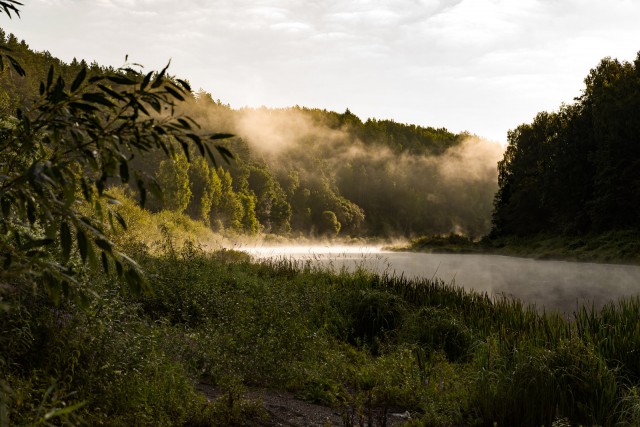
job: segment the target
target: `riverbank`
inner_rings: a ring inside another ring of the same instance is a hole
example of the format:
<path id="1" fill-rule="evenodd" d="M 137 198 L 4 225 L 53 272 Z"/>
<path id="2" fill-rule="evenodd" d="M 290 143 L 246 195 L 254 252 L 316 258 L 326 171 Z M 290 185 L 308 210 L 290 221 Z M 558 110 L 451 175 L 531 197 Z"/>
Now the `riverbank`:
<path id="1" fill-rule="evenodd" d="M 70 299 L 56 306 L 45 297 L 25 299 L 20 309 L 2 313 L 3 337 L 2 372 L 4 409 L 10 424 L 34 424 L 47 414 L 62 423 L 82 420 L 89 425 L 274 425 L 273 401 L 254 396 L 252 390 L 267 390 L 323 406 L 344 425 L 380 424 L 392 414 L 407 414 L 408 425 L 550 425 L 554 422 L 589 425 L 634 425 L 638 423 L 640 363 L 634 353 L 640 346 L 640 336 L 635 328 L 640 311 L 637 297 L 606 305 L 602 310 L 581 306 L 572 317 L 537 310 L 514 299 L 497 299 L 433 279 L 416 279 L 366 272 L 331 272 L 285 260 L 255 263 L 244 253 L 227 250 L 208 252 L 193 244 L 175 245 L 167 241 L 162 252 L 136 254 L 136 258 L 147 273 L 154 292 L 145 294 L 120 294 L 118 283 L 98 270 L 87 272 L 83 281 L 95 291 L 88 306 L 83 308 Z M 206 398 L 198 389 L 203 382 L 209 386 Z"/>
<path id="2" fill-rule="evenodd" d="M 389 247 L 388 250 L 442 253 L 463 254 L 473 253 L 480 254 L 490 254 L 542 259 L 548 259 L 570 261 L 627 264 L 640 265 L 640 233 L 636 231 L 616 231 L 607 233 L 578 236 L 548 235 L 539 235 L 527 237 L 485 238 L 479 241 L 473 241 L 463 236 L 454 235 L 444 236 L 425 236 L 411 240 L 408 245 Z"/>

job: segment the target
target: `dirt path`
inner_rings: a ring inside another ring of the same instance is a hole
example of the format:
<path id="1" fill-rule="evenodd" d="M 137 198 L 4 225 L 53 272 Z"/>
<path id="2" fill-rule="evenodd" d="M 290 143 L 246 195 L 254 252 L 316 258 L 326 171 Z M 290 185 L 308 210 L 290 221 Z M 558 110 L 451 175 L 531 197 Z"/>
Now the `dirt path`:
<path id="1" fill-rule="evenodd" d="M 261 403 L 269 416 L 264 419 L 252 420 L 252 425 L 269 426 L 302 427 L 319 427 L 353 425 L 359 425 L 355 419 L 352 424 L 344 421 L 342 415 L 336 410 L 326 406 L 306 402 L 289 393 L 261 388 L 251 388 L 241 398 Z M 408 420 L 408 414 L 394 413 L 389 413 L 386 418 L 386 422 L 382 420 L 374 420 L 372 425 L 377 426 L 385 425 L 391 427 L 399 426 Z M 223 396 L 222 391 L 207 384 L 202 383 L 197 386 L 198 390 L 204 394 L 208 400 L 213 401 Z"/>

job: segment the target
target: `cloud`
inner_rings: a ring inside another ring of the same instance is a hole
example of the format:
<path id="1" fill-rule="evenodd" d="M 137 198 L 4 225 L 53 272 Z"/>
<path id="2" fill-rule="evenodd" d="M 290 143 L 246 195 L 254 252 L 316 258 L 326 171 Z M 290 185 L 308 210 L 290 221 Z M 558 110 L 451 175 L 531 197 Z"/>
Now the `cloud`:
<path id="1" fill-rule="evenodd" d="M 24 5 L 21 20 L 4 21 L 4 30 L 14 32 L 38 50 L 47 50 L 67 61 L 75 57 L 119 67 L 125 55 L 151 69 L 161 68 L 172 58 L 172 71 L 237 107 L 245 105 L 291 106 L 296 104 L 338 110 L 349 107 L 366 117 L 391 118 L 405 122 L 447 127 L 455 131 L 465 130 L 505 141 L 506 130 L 532 118 L 541 109 L 556 108 L 562 101 L 569 102 L 578 95 L 585 74 L 606 55 L 629 60 L 636 56 L 640 31 L 636 21 L 640 13 L 640 3 L 627 0 L 357 0 L 350 1 L 322 0 L 303 2 L 296 0 L 186 0 L 178 4 L 169 0 L 32 0 Z"/>

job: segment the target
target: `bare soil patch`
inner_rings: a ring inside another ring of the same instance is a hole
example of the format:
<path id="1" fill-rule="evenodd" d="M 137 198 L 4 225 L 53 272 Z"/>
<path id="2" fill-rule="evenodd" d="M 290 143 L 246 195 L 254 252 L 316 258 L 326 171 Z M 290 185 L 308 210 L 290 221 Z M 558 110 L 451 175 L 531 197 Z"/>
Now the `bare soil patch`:
<path id="1" fill-rule="evenodd" d="M 262 405 L 266 416 L 250 420 L 250 425 L 256 425 L 268 427 L 274 426 L 299 427 L 356 426 L 362 425 L 367 426 L 387 426 L 391 427 L 400 426 L 409 419 L 408 413 L 400 413 L 389 411 L 386 416 L 379 412 L 372 411 L 372 419 L 359 420 L 354 410 L 347 411 L 346 419 L 340 411 L 330 407 L 304 401 L 287 392 L 272 390 L 264 388 L 249 388 L 240 398 Z M 215 401 L 225 396 L 223 391 L 206 383 L 200 383 L 197 387 L 209 401 Z"/>

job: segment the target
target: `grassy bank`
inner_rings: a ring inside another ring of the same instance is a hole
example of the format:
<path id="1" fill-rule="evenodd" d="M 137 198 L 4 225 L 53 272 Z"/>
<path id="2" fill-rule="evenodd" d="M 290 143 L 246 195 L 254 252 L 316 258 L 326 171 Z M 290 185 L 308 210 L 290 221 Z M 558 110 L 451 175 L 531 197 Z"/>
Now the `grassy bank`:
<path id="1" fill-rule="evenodd" d="M 476 242 L 462 236 L 452 234 L 448 236 L 425 236 L 414 239 L 407 246 L 394 248 L 398 250 L 406 250 L 424 252 L 449 253 L 485 253 L 542 259 L 555 259 L 573 261 L 615 263 L 640 264 L 640 234 L 636 231 L 615 231 L 602 234 L 595 234 L 579 236 L 549 235 L 539 235 L 524 237 L 487 238 Z"/>
<path id="2" fill-rule="evenodd" d="M 287 391 L 305 400 L 329 406 L 341 414 L 344 426 L 380 424 L 388 412 L 411 413 L 410 425 L 601 425 L 637 425 L 640 421 L 640 363 L 636 353 L 640 345 L 640 300 L 634 298 L 607 305 L 600 311 L 581 307 L 571 319 L 527 307 L 517 300 L 495 299 L 432 280 L 410 280 L 362 271 L 331 273 L 288 261 L 254 263 L 244 252 L 210 249 L 223 238 L 198 223 L 168 211 L 150 215 L 123 196 L 119 211 L 128 220 L 128 230 L 115 231 L 111 238 L 132 255 L 146 272 L 152 293 L 133 293 L 99 267 L 78 268 L 84 299 L 72 291 L 56 305 L 43 288 L 33 288 L 17 283 L 2 283 L 4 299 L 0 315 L 0 425 L 76 424 L 99 425 L 269 425 L 268 415 L 260 403 L 246 398 L 245 390 L 254 387 Z M 427 241 L 441 248 L 456 244 L 457 251 L 475 250 L 479 245 L 456 236 Z M 202 381 L 219 391 L 220 398 L 208 402 L 195 388 Z"/>
<path id="3" fill-rule="evenodd" d="M 140 295 L 121 294 L 119 284 L 103 274 L 86 270 L 85 282 L 95 293 L 87 310 L 68 300 L 55 307 L 47 298 L 30 293 L 13 297 L 23 303 L 0 315 L 2 328 L 1 385 L 0 414 L 5 425 L 72 422 L 82 421 L 91 425 L 232 425 L 268 422 L 258 404 L 243 399 L 243 390 L 250 385 L 290 391 L 305 399 L 334 407 L 342 414 L 345 426 L 380 419 L 387 411 L 411 412 L 411 425 L 569 425 L 636 425 L 640 420 L 640 363 L 635 353 L 640 346 L 640 300 L 631 299 L 608 305 L 598 312 L 583 307 L 570 319 L 531 309 L 514 300 L 496 300 L 435 281 L 413 281 L 363 272 L 333 274 L 285 261 L 268 264 L 253 264 L 246 255 L 233 251 L 206 252 L 191 242 L 178 247 L 167 234 L 153 253 L 139 251 L 135 256 L 148 273 L 154 292 Z M 225 391 L 221 400 L 207 403 L 193 387 L 201 379 Z"/>

